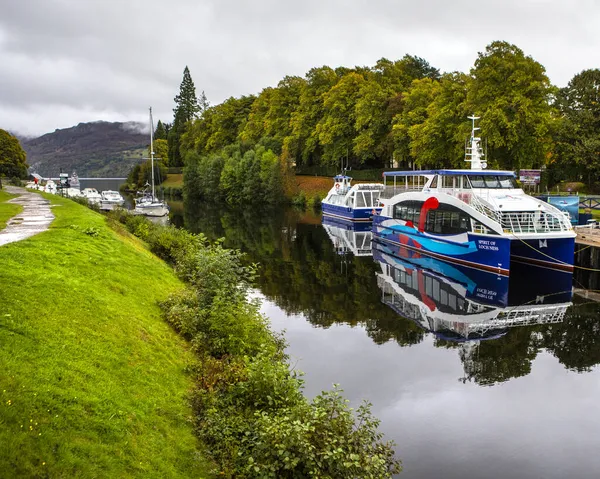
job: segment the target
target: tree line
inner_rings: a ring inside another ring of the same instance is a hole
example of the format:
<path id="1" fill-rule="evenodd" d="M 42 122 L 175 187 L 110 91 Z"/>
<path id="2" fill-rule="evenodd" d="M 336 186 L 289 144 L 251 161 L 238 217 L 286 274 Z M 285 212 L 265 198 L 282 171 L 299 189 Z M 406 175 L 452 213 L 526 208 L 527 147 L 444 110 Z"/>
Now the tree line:
<path id="1" fill-rule="evenodd" d="M 548 167 L 551 180 L 582 180 L 591 184 L 599 179 L 595 167 L 600 164 L 600 69 L 586 70 L 574 76 L 566 87 L 558 88 L 551 84 L 543 66 L 516 46 L 502 41 L 494 41 L 481 51 L 469 72 L 442 73 L 423 58 L 407 55 L 395 62 L 382 58 L 373 67 L 335 68 L 325 66 L 311 69 L 305 77 L 287 76 L 274 87 L 267 87 L 258 94 L 229 99 L 210 107 L 203 92 L 200 99 L 196 97 L 194 84 L 186 66 L 179 94 L 175 99 L 174 121 L 163 136 L 168 145 L 169 166 L 184 166 L 198 171 L 210 169 L 213 176 L 211 195 L 228 197 L 227 188 L 220 182 L 226 163 L 230 167 L 222 178 L 231 178 L 230 168 L 240 168 L 248 151 L 252 151 L 254 171 L 260 170 L 257 158 L 267 152 L 274 153 L 279 163 L 277 174 L 283 191 L 288 172 L 316 172 L 338 166 L 342 159 L 354 168 L 415 168 L 464 167 L 464 147 L 472 126 L 466 117 L 472 114 L 482 117 L 479 123 L 486 151 L 489 168 L 512 169 Z M 244 186 L 235 183 L 236 190 Z"/>

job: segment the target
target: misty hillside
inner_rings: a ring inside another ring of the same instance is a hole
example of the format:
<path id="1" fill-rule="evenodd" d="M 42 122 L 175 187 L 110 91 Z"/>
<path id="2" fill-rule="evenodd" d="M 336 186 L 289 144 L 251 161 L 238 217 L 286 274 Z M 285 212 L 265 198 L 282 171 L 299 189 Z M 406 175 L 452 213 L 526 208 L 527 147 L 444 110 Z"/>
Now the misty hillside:
<path id="1" fill-rule="evenodd" d="M 90 123 L 81 123 L 71 128 L 59 129 L 34 139 L 23 140 L 22 145 L 27 154 L 27 162 L 31 167 L 31 171 L 46 176 L 58 176 L 61 170 L 67 173 L 77 172 L 80 177 L 125 177 L 134 165 L 141 162 L 146 155 L 149 142 L 149 134 L 143 131 L 143 125 L 132 122 L 123 123 L 98 121 Z"/>

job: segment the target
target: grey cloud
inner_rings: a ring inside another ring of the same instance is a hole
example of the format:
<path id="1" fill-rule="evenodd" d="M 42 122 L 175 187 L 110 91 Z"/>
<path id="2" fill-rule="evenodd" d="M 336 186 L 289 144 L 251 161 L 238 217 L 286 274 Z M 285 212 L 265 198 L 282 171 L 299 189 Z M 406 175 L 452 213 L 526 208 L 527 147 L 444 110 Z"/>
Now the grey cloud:
<path id="1" fill-rule="evenodd" d="M 592 0 L 570 3 L 557 1 L 498 1 L 466 2 L 367 0 L 285 2 L 274 0 L 239 1 L 227 0 L 159 2 L 155 0 L 140 1 L 94 0 L 29 0 L 25 2 L 4 1 L 0 28 L 0 127 L 38 133 L 69 126 L 74 116 L 63 112 L 81 110 L 80 121 L 107 117 L 144 121 L 146 108 L 153 104 L 157 118 L 170 122 L 174 100 L 185 64 L 189 66 L 198 91 L 204 90 L 213 105 L 230 96 L 257 93 L 264 87 L 275 85 L 284 75 L 304 75 L 310 68 L 326 64 L 332 66 L 372 65 L 380 57 L 396 59 L 407 53 L 421 56 L 443 71 L 469 71 L 479 51 L 496 38 L 512 42 L 546 66 L 551 81 L 561 86 L 582 69 L 594 67 L 600 42 L 596 27 L 600 20 L 600 5 Z M 52 108 L 54 116 L 42 110 Z"/>

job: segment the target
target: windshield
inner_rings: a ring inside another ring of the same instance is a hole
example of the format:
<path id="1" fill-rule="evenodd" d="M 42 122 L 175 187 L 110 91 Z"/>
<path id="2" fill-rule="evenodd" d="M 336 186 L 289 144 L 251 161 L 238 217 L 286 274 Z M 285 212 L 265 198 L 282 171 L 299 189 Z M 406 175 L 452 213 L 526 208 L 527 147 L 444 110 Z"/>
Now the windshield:
<path id="1" fill-rule="evenodd" d="M 517 188 L 514 177 L 506 175 L 468 175 L 471 184 L 473 188 L 481 188 L 500 189 L 498 188 L 512 189 Z"/>

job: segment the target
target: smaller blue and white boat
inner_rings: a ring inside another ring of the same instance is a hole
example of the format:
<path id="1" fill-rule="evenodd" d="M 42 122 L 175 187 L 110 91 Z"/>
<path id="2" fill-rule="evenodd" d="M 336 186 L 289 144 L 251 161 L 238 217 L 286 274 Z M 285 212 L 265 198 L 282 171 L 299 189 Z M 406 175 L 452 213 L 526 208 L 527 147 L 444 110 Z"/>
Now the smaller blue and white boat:
<path id="1" fill-rule="evenodd" d="M 373 215 L 378 214 L 381 210 L 381 206 L 379 200 L 381 193 L 384 189 L 384 184 L 368 183 L 364 183 L 351 185 L 352 178 L 345 175 L 338 175 L 334 177 L 334 184 L 324 200 L 322 202 L 322 208 L 323 214 L 328 216 L 356 222 L 371 222 Z"/>

